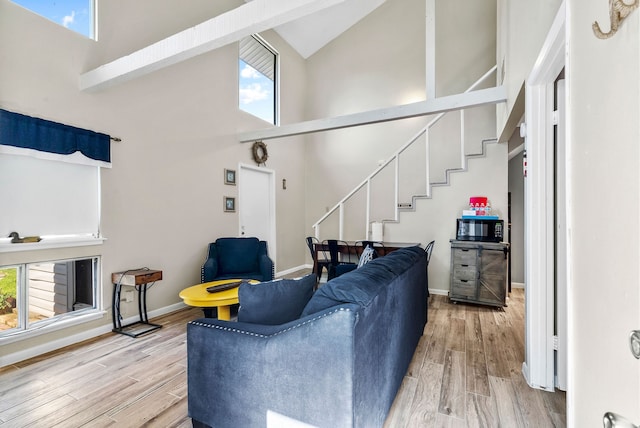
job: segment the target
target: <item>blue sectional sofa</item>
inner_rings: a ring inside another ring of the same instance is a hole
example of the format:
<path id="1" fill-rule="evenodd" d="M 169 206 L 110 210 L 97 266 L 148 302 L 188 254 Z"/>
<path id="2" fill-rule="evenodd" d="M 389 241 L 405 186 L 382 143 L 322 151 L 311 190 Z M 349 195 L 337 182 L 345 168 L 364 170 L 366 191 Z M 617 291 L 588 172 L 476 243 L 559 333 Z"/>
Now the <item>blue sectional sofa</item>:
<path id="1" fill-rule="evenodd" d="M 187 327 L 188 369 L 188 398 L 189 414 L 195 426 L 226 427 L 256 427 L 279 426 L 278 417 L 318 427 L 379 427 L 383 425 L 410 362 L 427 320 L 426 260 L 423 249 L 412 247 L 398 250 L 330 281 L 313 294 L 299 318 L 281 325 L 271 325 L 203 319 L 190 322 Z"/>

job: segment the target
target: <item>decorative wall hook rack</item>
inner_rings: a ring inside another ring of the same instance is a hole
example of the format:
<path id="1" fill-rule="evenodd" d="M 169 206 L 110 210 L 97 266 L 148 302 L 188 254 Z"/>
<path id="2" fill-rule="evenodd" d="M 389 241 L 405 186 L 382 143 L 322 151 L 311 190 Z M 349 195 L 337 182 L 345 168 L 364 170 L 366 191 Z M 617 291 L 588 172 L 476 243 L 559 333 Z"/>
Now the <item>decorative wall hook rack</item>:
<path id="1" fill-rule="evenodd" d="M 630 4 L 626 3 L 622 0 L 609 0 L 610 30 L 606 33 L 602 31 L 598 22 L 594 22 L 591 26 L 596 37 L 602 39 L 606 39 L 611 37 L 618 31 L 619 27 L 628 15 L 639 6 L 640 0 L 635 0 Z"/>

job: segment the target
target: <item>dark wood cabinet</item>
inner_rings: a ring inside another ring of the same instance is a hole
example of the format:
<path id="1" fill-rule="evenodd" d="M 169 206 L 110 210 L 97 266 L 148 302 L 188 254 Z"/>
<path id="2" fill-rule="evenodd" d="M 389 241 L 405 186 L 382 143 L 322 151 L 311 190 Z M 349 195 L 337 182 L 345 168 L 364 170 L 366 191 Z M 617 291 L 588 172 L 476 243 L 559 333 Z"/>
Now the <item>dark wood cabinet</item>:
<path id="1" fill-rule="evenodd" d="M 459 301 L 483 304 L 495 306 L 506 306 L 507 288 L 507 278 L 509 247 L 508 243 L 475 242 L 451 240 L 451 274 L 449 298 L 453 301 Z"/>

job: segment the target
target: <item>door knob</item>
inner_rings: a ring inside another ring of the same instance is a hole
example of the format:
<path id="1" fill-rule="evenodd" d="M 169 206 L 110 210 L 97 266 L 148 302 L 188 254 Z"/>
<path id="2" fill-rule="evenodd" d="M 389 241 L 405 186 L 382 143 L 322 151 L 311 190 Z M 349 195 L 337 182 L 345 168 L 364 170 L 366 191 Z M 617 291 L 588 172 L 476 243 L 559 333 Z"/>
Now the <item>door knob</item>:
<path id="1" fill-rule="evenodd" d="M 632 423 L 625 418 L 621 416 L 611 412 L 606 412 L 603 419 L 603 424 L 604 428 L 640 428 Z"/>
<path id="2" fill-rule="evenodd" d="M 621 416 L 611 412 L 606 412 L 603 418 L 603 426 L 606 428 L 640 428 L 640 426 L 635 425 L 625 418 Z M 640 359 L 640 329 L 631 331 L 629 340 L 630 344 L 630 348 L 633 355 L 636 359 Z"/>

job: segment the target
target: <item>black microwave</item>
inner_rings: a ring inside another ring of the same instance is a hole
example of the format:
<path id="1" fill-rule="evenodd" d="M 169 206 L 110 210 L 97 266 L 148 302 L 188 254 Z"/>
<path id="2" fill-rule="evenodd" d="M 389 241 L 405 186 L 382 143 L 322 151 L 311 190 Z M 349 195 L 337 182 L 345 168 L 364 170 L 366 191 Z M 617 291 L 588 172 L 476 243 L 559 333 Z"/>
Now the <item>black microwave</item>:
<path id="1" fill-rule="evenodd" d="M 503 224 L 503 220 L 491 219 L 477 219 L 459 218 L 457 221 L 457 227 L 456 240 L 465 241 L 503 242 Z"/>

